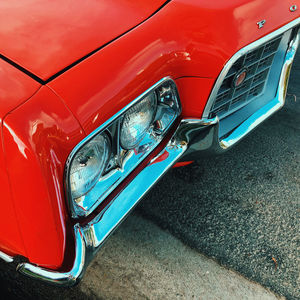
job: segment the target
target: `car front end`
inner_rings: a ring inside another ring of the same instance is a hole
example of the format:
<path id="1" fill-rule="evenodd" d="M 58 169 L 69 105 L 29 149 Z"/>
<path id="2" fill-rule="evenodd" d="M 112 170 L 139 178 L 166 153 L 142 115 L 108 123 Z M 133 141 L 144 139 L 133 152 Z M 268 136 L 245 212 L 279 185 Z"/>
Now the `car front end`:
<path id="1" fill-rule="evenodd" d="M 11 263 L 18 254 L 25 259 L 17 264 L 18 271 L 28 276 L 58 285 L 70 286 L 79 281 L 89 263 L 115 228 L 121 223 L 147 192 L 175 163 L 193 160 L 200 156 L 223 153 L 232 147 L 284 105 L 290 71 L 299 42 L 299 13 L 297 5 L 276 0 L 271 7 L 261 1 L 202 1 L 201 5 L 188 0 L 174 0 L 163 4 L 158 10 L 133 28 L 56 73 L 38 77 L 36 91 L 27 101 L 18 104 L 3 116 L 2 125 L 3 150 L 5 154 L 5 166 L 14 204 L 15 215 L 23 242 L 24 251 L 2 246 L 2 258 Z"/>

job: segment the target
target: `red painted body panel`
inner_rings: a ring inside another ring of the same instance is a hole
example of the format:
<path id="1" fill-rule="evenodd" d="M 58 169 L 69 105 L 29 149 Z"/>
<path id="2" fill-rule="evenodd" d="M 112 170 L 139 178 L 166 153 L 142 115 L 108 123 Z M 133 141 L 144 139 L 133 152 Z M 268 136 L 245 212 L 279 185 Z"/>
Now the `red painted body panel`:
<path id="1" fill-rule="evenodd" d="M 8 179 L 2 140 L 2 120 L 12 109 L 26 101 L 31 96 L 39 89 L 40 85 L 29 77 L 6 62 L 0 60 L 0 124 L 1 128 L 0 133 L 0 167 L 1 205 L 2 215 L 0 219 L 0 249 L 7 253 L 12 255 L 15 254 L 26 256 L 26 253 L 19 228 L 19 224 L 17 220 L 14 207 L 14 203 L 12 200 L 9 181 Z"/>
<path id="2" fill-rule="evenodd" d="M 208 0 L 202 1 L 200 5 L 192 1 L 181 0 L 171 2 L 150 19 L 65 73 L 48 84 L 66 101 L 68 106 L 81 123 L 87 133 L 93 130 L 157 81 L 166 76 L 177 78 L 192 76 L 196 77 L 209 78 L 202 85 L 207 95 L 220 71 L 226 62 L 237 50 L 290 21 L 297 16 L 289 11 L 289 3 L 284 3 L 280 0 L 274 0 L 270 6 L 266 1 L 256 0 L 225 1 L 221 0 L 212 2 Z M 202 95 L 202 90 L 196 87 L 194 95 L 192 99 L 182 101 L 184 116 L 201 116 L 206 100 Z M 268 19 L 264 27 L 258 31 L 257 20 Z M 186 90 L 185 94 L 192 93 Z"/>
<path id="3" fill-rule="evenodd" d="M 0 171 L 1 193 L 1 204 L 2 216 L 0 219 L 0 240 L 1 250 L 10 255 L 18 254 L 26 256 L 26 254 L 18 226 L 17 218 L 16 217 L 14 208 L 14 204 L 11 197 L 9 181 L 8 180 L 4 158 L 2 143 L 0 143 Z M 2 141 L 2 135 L 0 131 L 0 137 Z"/>
<path id="4" fill-rule="evenodd" d="M 0 53 L 45 80 L 51 76 L 97 48 L 110 41 L 140 23 L 149 16 L 165 2 L 165 0 L 144 0 L 140 1 L 132 0 L 91 0 L 87 1 L 57 0 L 21 0 L 11 0 L 7 1 L 0 1 Z"/>
<path id="5" fill-rule="evenodd" d="M 16 107 L 24 102 L 34 94 L 39 88 L 40 84 L 33 80 L 25 74 L 6 62 L 0 59 L 0 122 L 2 122 L 3 117 L 9 112 Z"/>
<path id="6" fill-rule="evenodd" d="M 299 0 L 273 0 L 272 5 L 264 0 L 211 1 L 173 0 L 152 17 L 62 74 L 42 88 L 38 83 L 5 62 L 0 60 L 0 119 L 4 118 L 3 129 L 3 141 L 6 163 L 0 146 L 0 181 L 4 186 L 6 203 L 1 200 L 1 206 L 8 212 L 1 220 L 0 249 L 7 253 L 24 255 L 33 263 L 52 268 L 60 268 L 64 260 L 69 220 L 64 197 L 63 176 L 65 162 L 70 152 L 79 141 L 152 85 L 165 76 L 169 76 L 176 80 L 183 108 L 183 117 L 201 117 L 206 102 L 217 76 L 230 57 L 242 47 L 298 17 L 299 13 L 291 13 L 288 8 L 293 4 L 300 4 Z M 90 1 L 84 5 L 69 1 L 26 1 L 27 5 L 14 0 L 0 3 L 0 52 L 41 78 L 46 79 L 83 56 L 141 22 L 165 1 L 160 0 L 139 2 L 127 0 L 108 2 Z M 263 19 L 268 20 L 263 28 L 258 30 L 256 23 Z M 5 224 L 12 225 L 6 232 L 3 228 Z M 9 190 L 8 177 L 11 185 L 12 197 Z M 105 10 L 110 5 L 109 13 Z"/>
<path id="7" fill-rule="evenodd" d="M 7 167 L 12 190 L 12 194 L 17 218 L 27 254 L 29 260 L 50 268 L 57 268 L 63 263 L 66 240 L 66 233 L 67 213 L 65 207 L 63 183 L 64 163 L 71 150 L 84 136 L 79 124 L 57 96 L 48 87 L 42 87 L 30 100 L 15 110 L 4 119 L 3 133 Z"/>

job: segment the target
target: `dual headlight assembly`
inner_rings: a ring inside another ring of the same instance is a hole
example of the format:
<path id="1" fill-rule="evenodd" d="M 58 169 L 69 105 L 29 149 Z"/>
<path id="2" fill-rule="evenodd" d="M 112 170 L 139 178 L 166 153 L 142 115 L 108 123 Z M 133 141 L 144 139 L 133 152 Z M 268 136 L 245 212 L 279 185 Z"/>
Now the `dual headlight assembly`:
<path id="1" fill-rule="evenodd" d="M 162 140 L 170 127 L 180 113 L 180 107 L 178 95 L 175 83 L 170 78 L 164 78 L 145 92 L 88 136 L 74 148 L 67 161 L 66 168 L 66 189 L 69 206 L 73 217 L 82 217 L 87 216 L 117 187 Z"/>

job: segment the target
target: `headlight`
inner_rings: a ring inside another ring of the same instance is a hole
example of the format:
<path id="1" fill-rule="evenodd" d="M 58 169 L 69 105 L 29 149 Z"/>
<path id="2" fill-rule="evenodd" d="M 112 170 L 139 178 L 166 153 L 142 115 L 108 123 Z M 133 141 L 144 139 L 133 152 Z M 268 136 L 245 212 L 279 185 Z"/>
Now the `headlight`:
<path id="1" fill-rule="evenodd" d="M 161 142 L 180 113 L 180 106 L 176 86 L 174 82 L 169 78 L 164 78 L 146 91 L 93 132 L 74 148 L 67 161 L 66 166 L 66 193 L 71 213 L 74 218 L 87 216 L 127 177 Z"/>
<path id="2" fill-rule="evenodd" d="M 136 104 L 125 113 L 121 127 L 120 134 L 120 141 L 123 148 L 128 150 L 133 148 L 142 140 L 150 126 L 152 122 L 155 115 L 157 102 L 156 97 L 157 99 L 155 92 L 148 95 L 142 100 Z"/>
<path id="3" fill-rule="evenodd" d="M 70 169 L 70 186 L 72 198 L 76 199 L 84 195 L 90 191 L 90 189 L 94 186 L 101 175 L 108 162 L 110 151 L 110 143 L 109 139 L 105 133 L 98 135 L 88 143 L 79 150 L 74 157 L 71 164 Z"/>

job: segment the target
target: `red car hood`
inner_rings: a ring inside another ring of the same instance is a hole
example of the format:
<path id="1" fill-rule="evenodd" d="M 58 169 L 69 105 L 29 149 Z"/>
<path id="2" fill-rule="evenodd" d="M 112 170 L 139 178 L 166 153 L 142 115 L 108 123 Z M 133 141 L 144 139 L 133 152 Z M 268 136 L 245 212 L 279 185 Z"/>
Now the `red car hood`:
<path id="1" fill-rule="evenodd" d="M 88 0 L 84 1 L 64 0 L 2 0 L 0 4 L 0 53 L 4 59 L 10 60 L 43 80 L 47 80 L 52 76 L 73 63 L 134 27 L 146 19 L 164 4 L 167 0 Z"/>

